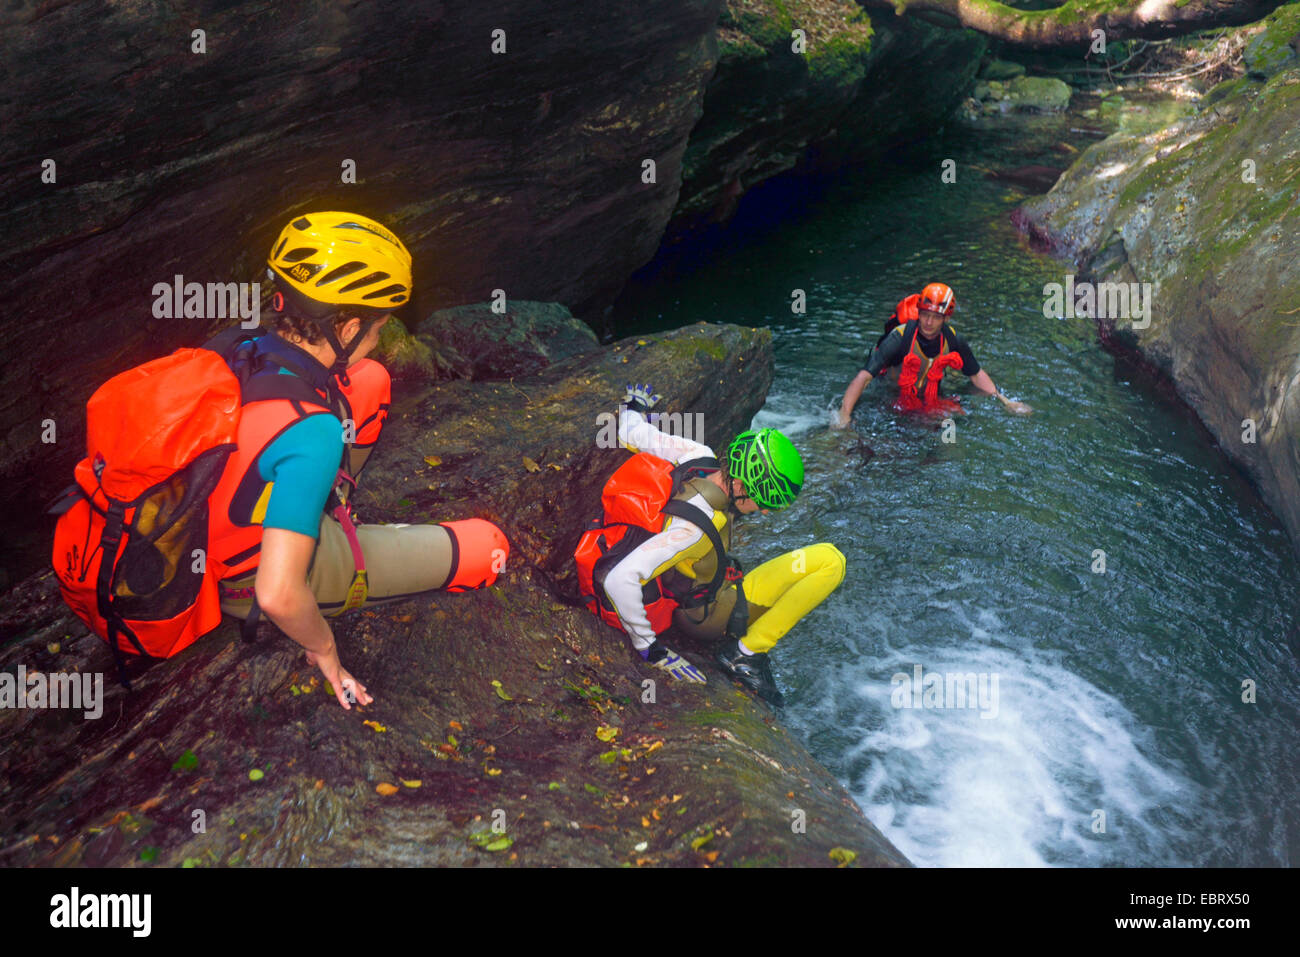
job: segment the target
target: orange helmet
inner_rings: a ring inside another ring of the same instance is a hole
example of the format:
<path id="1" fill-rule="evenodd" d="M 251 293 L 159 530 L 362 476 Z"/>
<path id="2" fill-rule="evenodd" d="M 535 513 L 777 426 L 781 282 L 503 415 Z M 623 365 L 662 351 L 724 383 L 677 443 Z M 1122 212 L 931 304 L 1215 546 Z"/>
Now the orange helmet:
<path id="1" fill-rule="evenodd" d="M 937 312 L 946 317 L 952 315 L 955 308 L 955 301 L 953 292 L 949 286 L 941 283 L 930 283 L 924 287 L 920 294 L 918 309 Z"/>

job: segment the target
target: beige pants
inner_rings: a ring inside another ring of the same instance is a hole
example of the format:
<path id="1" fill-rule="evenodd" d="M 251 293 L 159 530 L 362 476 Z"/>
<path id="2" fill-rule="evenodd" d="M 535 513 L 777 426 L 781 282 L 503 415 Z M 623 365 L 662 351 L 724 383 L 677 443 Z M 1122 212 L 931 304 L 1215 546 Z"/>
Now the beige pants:
<path id="1" fill-rule="evenodd" d="M 395 601 L 423 592 L 438 589 L 446 585 L 452 568 L 453 548 L 451 535 L 441 525 L 358 525 L 357 532 L 367 572 L 368 595 L 363 607 Z M 322 516 L 318 542 L 308 577 L 308 583 L 324 615 L 336 615 L 341 613 L 356 572 L 352 551 L 342 527 L 330 516 Z M 223 613 L 245 619 L 251 610 L 254 576 L 225 583 L 228 589 L 246 591 L 248 596 L 240 598 L 222 597 Z"/>

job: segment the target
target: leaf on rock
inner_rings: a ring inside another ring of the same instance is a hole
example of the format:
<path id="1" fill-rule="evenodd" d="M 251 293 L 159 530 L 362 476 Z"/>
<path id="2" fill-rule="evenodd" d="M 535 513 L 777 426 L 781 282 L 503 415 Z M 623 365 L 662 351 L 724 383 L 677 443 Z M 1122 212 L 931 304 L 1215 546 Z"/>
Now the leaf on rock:
<path id="1" fill-rule="evenodd" d="M 429 455 L 424 457 L 425 463 L 431 466 L 438 466 L 442 464 L 442 461 L 440 457 L 435 455 Z"/>
<path id="2" fill-rule="evenodd" d="M 197 757 L 191 749 L 186 749 L 173 765 L 173 770 L 187 771 L 195 769 L 198 764 Z"/>
<path id="3" fill-rule="evenodd" d="M 611 742 L 617 737 L 620 729 L 612 726 L 600 725 L 595 732 L 597 738 L 604 742 Z"/>
<path id="4" fill-rule="evenodd" d="M 376 785 L 375 791 L 383 796 L 391 796 L 399 791 L 399 787 L 387 782 L 383 782 Z"/>
<path id="5" fill-rule="evenodd" d="M 541 467 L 537 462 L 527 456 L 523 456 L 522 459 L 523 465 L 529 473 L 541 471 Z"/>
<path id="6" fill-rule="evenodd" d="M 857 853 L 853 850 L 836 846 L 829 851 L 829 855 L 830 859 L 837 862 L 837 866 L 842 868 L 846 867 L 856 859 Z"/>
<path id="7" fill-rule="evenodd" d="M 713 831 L 709 830 L 706 834 L 696 838 L 691 843 L 691 848 L 694 850 L 698 850 L 710 842 L 715 836 Z"/>

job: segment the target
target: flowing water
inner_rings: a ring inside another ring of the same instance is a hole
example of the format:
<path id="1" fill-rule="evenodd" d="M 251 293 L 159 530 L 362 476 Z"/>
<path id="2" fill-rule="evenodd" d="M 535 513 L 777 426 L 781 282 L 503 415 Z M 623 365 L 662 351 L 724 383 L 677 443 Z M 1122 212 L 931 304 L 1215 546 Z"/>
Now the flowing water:
<path id="1" fill-rule="evenodd" d="M 1300 682 L 1297 562 L 1282 528 L 1186 409 L 1099 347 L 1090 320 L 1043 318 L 1044 284 L 1064 281 L 1066 266 L 1026 249 L 1007 220 L 1023 193 L 983 177 L 976 168 L 1063 161 L 1047 146 L 1068 133 L 1069 119 L 1031 129 L 1009 120 L 983 132 L 954 131 L 898 164 L 852 173 L 829 183 L 773 183 L 748 200 L 720 245 L 685 269 L 666 258 L 627 289 L 614 314 L 622 328 L 643 331 L 707 320 L 769 327 L 774 335 L 777 378 L 756 423 L 786 430 L 803 452 L 808 482 L 795 508 L 744 523 L 737 552 L 750 565 L 802 544 L 831 540 L 849 559 L 845 584 L 776 647 L 772 664 L 787 697 L 784 719 L 894 843 L 919 865 L 1285 865 L 1300 862 Z M 953 285 L 959 305 L 955 323 L 1002 391 L 1035 407 L 1034 415 L 1017 418 L 951 375 L 946 389 L 967 408 L 951 427 L 891 412 L 892 386 L 873 381 L 859 403 L 852 433 L 829 430 L 830 413 L 899 298 L 936 279 Z M 974 675 L 964 707 L 946 676 Z M 939 181 L 944 158 L 957 160 L 957 183 Z M 790 311 L 794 288 L 807 292 L 807 314 Z M 944 683 L 939 694 L 923 680 L 932 674 Z"/>

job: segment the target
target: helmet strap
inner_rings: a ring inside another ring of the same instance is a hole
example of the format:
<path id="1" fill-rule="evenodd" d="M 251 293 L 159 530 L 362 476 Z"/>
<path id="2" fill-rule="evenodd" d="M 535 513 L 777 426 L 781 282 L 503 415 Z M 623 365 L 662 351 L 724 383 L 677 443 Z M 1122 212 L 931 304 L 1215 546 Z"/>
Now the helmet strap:
<path id="1" fill-rule="evenodd" d="M 336 376 L 343 387 L 347 387 L 351 385 L 347 372 L 350 357 L 357 347 L 367 334 L 375 320 L 361 317 L 361 325 L 355 337 L 345 346 L 341 344 L 334 330 L 334 317 L 330 317 L 320 323 L 326 339 L 337 357 L 330 371 Z"/>

